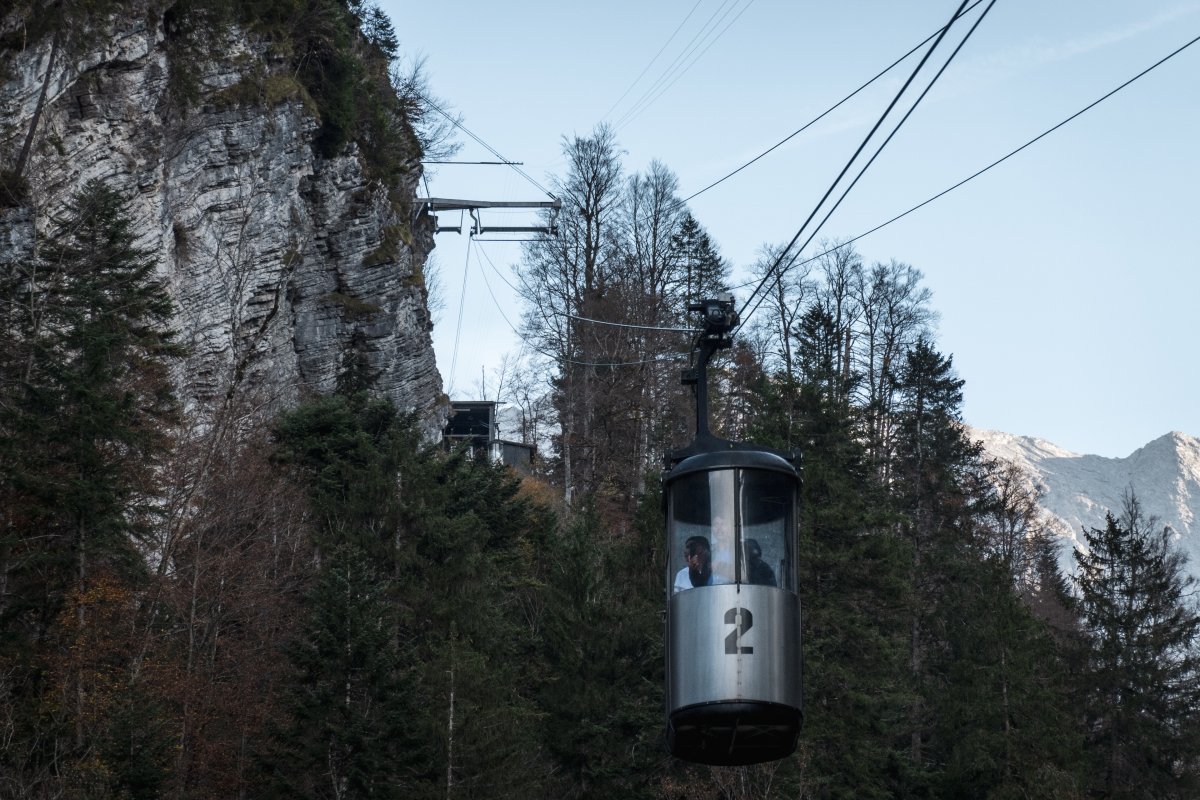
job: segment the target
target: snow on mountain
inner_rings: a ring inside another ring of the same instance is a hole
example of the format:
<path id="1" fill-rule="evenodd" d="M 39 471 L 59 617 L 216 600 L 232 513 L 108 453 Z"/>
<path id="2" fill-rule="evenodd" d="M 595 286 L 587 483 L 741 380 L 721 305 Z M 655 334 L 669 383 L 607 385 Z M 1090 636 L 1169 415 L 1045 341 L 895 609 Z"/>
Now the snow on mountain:
<path id="1" fill-rule="evenodd" d="M 1120 514 L 1123 493 L 1130 489 L 1136 493 L 1146 513 L 1172 529 L 1177 546 L 1187 554 L 1190 573 L 1200 576 L 1200 439 L 1180 432 L 1172 432 L 1152 441 L 1125 458 L 1108 458 L 1071 452 L 1042 439 L 980 429 L 969 429 L 970 438 L 981 441 L 987 453 L 1021 466 L 1045 491 L 1042 503 L 1049 527 L 1065 539 L 1061 562 L 1065 570 L 1075 571 L 1070 549 L 1083 544 L 1083 527 L 1104 527 L 1106 511 Z"/>

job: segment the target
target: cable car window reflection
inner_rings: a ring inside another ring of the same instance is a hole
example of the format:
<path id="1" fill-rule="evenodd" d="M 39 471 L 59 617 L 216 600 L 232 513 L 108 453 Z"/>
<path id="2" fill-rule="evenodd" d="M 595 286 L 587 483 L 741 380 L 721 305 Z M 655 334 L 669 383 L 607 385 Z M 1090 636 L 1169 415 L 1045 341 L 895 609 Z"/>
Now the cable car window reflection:
<path id="1" fill-rule="evenodd" d="M 792 518 L 794 514 L 794 489 L 787 477 L 777 473 L 745 469 L 741 474 L 741 507 L 742 511 L 741 542 L 742 548 L 741 579 L 744 583 L 775 586 L 794 591 L 793 544 L 788 533 L 792 528 Z"/>
<path id="2" fill-rule="evenodd" d="M 681 478 L 672 491 L 670 520 L 672 587 L 673 593 L 696 587 L 733 583 L 735 572 L 735 507 L 736 495 L 733 469 L 710 472 L 703 472 Z"/>

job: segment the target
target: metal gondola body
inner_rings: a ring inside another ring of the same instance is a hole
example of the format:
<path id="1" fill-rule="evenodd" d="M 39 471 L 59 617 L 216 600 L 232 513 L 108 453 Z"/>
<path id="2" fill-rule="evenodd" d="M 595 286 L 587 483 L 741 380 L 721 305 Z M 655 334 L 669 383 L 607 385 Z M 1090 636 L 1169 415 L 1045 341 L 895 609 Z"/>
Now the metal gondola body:
<path id="1" fill-rule="evenodd" d="M 795 455 L 716 438 L 708 431 L 705 368 L 713 352 L 727 342 L 728 318 L 737 319 L 728 303 L 724 324 L 709 304 L 703 308 L 709 320 L 708 338 L 702 337 L 697 373 L 697 436 L 690 446 L 672 455 L 663 478 L 667 531 L 666 697 L 668 746 L 673 755 L 687 760 L 716 765 L 741 765 L 783 758 L 794 751 L 803 719 L 800 603 L 796 590 L 796 518 L 800 482 Z"/>

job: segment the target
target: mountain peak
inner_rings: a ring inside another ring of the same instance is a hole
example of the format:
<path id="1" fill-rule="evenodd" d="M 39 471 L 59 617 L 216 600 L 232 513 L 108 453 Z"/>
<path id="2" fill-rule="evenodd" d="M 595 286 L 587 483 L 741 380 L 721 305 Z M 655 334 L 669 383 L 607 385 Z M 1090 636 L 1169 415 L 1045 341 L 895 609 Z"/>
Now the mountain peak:
<path id="1" fill-rule="evenodd" d="M 1188 556 L 1191 570 L 1200 577 L 1200 438 L 1175 430 L 1156 438 L 1123 459 L 1073 453 L 1043 439 L 987 430 L 969 429 L 970 438 L 979 440 L 989 455 L 1014 463 L 1026 471 L 1045 491 L 1041 503 L 1047 526 L 1065 539 L 1061 559 L 1064 570 L 1073 571 L 1072 548 L 1082 545 L 1082 529 L 1102 526 L 1106 512 L 1120 513 L 1125 492 L 1134 491 L 1146 512 L 1175 532 L 1177 544 Z"/>
<path id="2" fill-rule="evenodd" d="M 986 450 L 994 456 L 1018 462 L 1031 458 L 1046 457 L 1078 457 L 1078 455 L 1047 440 L 1036 437 L 1019 435 L 993 430 L 970 428 L 969 432 L 970 438 L 982 441 Z"/>
<path id="3" fill-rule="evenodd" d="M 1178 431 L 1173 431 L 1151 441 L 1131 454 L 1128 460 L 1139 465 L 1146 463 L 1162 466 L 1169 462 L 1174 464 L 1180 478 L 1200 482 L 1200 439 Z"/>
<path id="4" fill-rule="evenodd" d="M 1169 447 L 1175 449 L 1200 446 L 1200 440 L 1180 431 L 1172 431 L 1150 441 L 1139 450 L 1143 450 L 1160 447 Z"/>

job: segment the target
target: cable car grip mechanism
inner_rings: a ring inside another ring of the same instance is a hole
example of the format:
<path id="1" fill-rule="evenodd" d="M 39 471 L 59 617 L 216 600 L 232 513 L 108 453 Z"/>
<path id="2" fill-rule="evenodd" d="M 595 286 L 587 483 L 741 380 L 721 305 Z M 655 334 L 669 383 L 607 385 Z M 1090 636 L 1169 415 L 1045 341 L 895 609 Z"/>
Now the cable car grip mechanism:
<path id="1" fill-rule="evenodd" d="M 718 350 L 732 347 L 732 329 L 739 323 L 739 316 L 733 305 L 733 296 L 722 298 L 704 299 L 688 304 L 688 311 L 703 313 L 703 328 L 698 333 L 695 347 L 696 361 L 694 368 L 684 371 L 681 384 L 693 386 L 696 400 L 696 442 L 715 440 L 709 426 L 709 413 L 707 370 L 709 362 Z"/>

